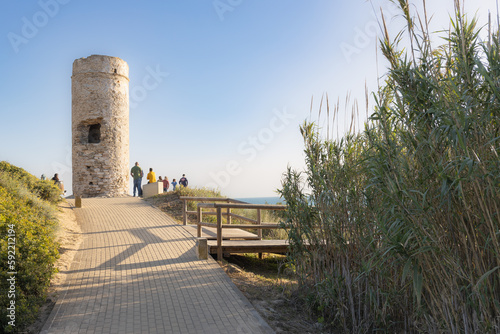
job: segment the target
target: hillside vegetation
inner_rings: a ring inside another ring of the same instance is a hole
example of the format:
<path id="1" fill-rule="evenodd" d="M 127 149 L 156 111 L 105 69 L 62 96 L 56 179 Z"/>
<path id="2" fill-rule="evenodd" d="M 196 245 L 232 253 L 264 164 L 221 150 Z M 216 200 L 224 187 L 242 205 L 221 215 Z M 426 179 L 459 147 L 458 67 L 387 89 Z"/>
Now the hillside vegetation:
<path id="1" fill-rule="evenodd" d="M 36 318 L 38 309 L 45 300 L 47 290 L 52 276 L 56 271 L 54 264 L 58 257 L 58 246 L 54 239 L 57 226 L 56 211 L 56 205 L 61 199 L 61 190 L 50 181 L 42 181 L 22 169 L 4 161 L 0 163 L 0 289 L 0 332 L 19 332 Z M 15 305 L 15 312 L 12 312 L 12 305 Z M 6 309 L 10 306 L 11 310 Z"/>
<path id="2" fill-rule="evenodd" d="M 390 66 L 385 77 L 385 83 L 375 95 L 376 106 L 363 133 L 350 134 L 339 140 L 323 139 L 316 124 L 305 123 L 301 128 L 305 146 L 307 168 L 305 174 L 289 169 L 283 178 L 281 194 L 289 205 L 285 224 L 290 228 L 291 259 L 295 265 L 303 298 L 308 302 L 310 312 L 335 332 L 352 333 L 380 332 L 389 333 L 500 333 L 500 46 L 498 33 L 491 33 L 485 42 L 478 38 L 479 31 L 475 20 L 469 20 L 459 12 L 460 4 L 456 2 L 456 14 L 450 23 L 451 31 L 439 33 L 444 45 L 433 46 L 426 21 L 427 13 L 413 16 L 407 1 L 397 1 L 407 24 L 406 29 L 392 39 L 385 30 L 381 49 Z M 399 45 L 404 34 L 412 48 L 407 53 Z"/>

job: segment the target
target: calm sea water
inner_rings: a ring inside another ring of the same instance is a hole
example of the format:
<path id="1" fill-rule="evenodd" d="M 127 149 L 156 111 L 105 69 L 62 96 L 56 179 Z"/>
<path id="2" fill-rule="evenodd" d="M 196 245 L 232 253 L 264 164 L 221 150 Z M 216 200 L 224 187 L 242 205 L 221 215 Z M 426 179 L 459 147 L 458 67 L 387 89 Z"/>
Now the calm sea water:
<path id="1" fill-rule="evenodd" d="M 235 199 L 246 202 L 252 204 L 276 204 L 280 202 L 282 203 L 280 204 L 285 204 L 285 202 L 283 198 L 276 196 L 278 197 L 261 197 L 241 198 L 235 198 Z"/>

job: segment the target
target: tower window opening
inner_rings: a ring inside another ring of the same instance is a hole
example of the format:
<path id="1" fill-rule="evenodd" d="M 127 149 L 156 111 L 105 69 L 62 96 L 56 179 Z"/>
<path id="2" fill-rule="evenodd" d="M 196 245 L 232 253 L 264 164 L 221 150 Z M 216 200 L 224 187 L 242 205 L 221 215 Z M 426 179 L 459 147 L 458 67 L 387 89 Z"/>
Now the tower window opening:
<path id="1" fill-rule="evenodd" d="M 89 126 L 88 141 L 90 143 L 100 143 L 101 139 L 101 134 L 100 127 L 101 129 L 101 124 L 93 124 Z"/>

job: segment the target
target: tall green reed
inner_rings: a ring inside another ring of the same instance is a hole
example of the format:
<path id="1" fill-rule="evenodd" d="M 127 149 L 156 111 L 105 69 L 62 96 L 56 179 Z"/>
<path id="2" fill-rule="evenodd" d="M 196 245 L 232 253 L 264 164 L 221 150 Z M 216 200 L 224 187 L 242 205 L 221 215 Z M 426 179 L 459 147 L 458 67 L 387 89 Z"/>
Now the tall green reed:
<path id="1" fill-rule="evenodd" d="M 306 181 L 299 172 L 289 169 L 284 176 L 281 192 L 289 206 L 284 225 L 290 228 L 291 258 L 295 263 L 303 291 L 307 292 L 312 309 L 320 312 L 320 319 L 345 332 L 388 331 L 419 332 L 500 332 L 500 326 L 500 102 L 500 53 L 498 33 L 490 34 L 488 43 L 479 41 L 476 19 L 466 20 L 457 1 L 455 16 L 441 46 L 433 48 L 426 20 L 412 18 L 407 0 L 399 3 L 406 22 L 412 52 L 410 56 L 399 49 L 400 34 L 393 41 L 385 29 L 380 49 L 390 64 L 384 85 L 375 96 L 376 105 L 363 134 L 350 134 L 337 141 L 321 138 L 317 126 L 305 123 L 301 128 L 306 152 Z"/>

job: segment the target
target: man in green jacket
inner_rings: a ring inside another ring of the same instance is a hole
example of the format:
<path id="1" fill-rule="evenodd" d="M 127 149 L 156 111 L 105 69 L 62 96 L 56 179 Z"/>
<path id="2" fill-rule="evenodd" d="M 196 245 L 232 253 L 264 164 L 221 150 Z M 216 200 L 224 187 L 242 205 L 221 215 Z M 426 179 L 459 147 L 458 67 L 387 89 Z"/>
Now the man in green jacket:
<path id="1" fill-rule="evenodd" d="M 134 167 L 132 167 L 131 171 L 131 175 L 133 178 L 133 195 L 135 198 L 136 194 L 136 189 L 138 189 L 138 196 L 142 196 L 142 186 L 141 188 L 142 182 L 143 172 L 141 167 L 139 167 L 139 163 L 137 162 L 136 162 Z"/>

